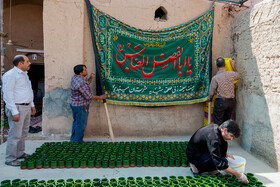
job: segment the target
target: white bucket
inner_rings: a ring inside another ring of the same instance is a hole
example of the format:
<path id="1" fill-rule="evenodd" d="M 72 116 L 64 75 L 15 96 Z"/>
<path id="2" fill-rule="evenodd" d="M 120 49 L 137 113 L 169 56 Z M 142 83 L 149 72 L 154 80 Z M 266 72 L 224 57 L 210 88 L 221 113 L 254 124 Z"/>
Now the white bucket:
<path id="1" fill-rule="evenodd" d="M 246 161 L 246 159 L 240 156 L 234 155 L 233 155 L 235 159 L 234 159 L 227 157 L 228 163 L 231 168 L 242 173 L 244 173 L 245 169 Z"/>

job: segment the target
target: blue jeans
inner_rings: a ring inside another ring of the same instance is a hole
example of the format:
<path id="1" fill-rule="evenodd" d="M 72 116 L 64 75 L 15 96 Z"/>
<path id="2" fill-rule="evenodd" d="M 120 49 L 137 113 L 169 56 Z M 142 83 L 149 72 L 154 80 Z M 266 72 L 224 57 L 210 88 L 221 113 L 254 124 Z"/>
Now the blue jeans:
<path id="1" fill-rule="evenodd" d="M 74 106 L 70 105 L 70 106 L 72 110 L 73 118 L 72 133 L 70 141 L 73 142 L 83 142 L 84 133 L 87 123 L 89 111 L 89 105 L 85 106 Z"/>

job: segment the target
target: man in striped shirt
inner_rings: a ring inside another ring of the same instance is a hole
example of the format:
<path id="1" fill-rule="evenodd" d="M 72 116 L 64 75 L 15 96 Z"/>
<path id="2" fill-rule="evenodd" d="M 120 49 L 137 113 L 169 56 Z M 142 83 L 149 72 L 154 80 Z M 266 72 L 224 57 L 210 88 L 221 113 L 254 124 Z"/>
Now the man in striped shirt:
<path id="1" fill-rule="evenodd" d="M 216 95 L 215 99 L 213 112 L 214 118 L 214 122 L 219 125 L 223 123 L 225 121 L 231 118 L 234 106 L 234 81 L 240 79 L 238 72 L 236 72 L 235 65 L 235 61 L 233 60 L 230 61 L 232 67 L 234 71 L 226 71 L 225 68 L 225 60 L 222 58 L 218 58 L 216 61 L 216 65 L 218 69 L 217 73 L 212 79 L 210 86 L 209 97 L 210 102 L 216 90 Z"/>
<path id="2" fill-rule="evenodd" d="M 89 105 L 92 99 L 106 99 L 106 95 L 96 96 L 98 95 L 93 95 L 93 94 L 90 90 L 89 84 L 91 83 L 93 78 L 95 75 L 93 72 L 88 80 L 86 77 L 88 75 L 86 66 L 81 64 L 82 65 L 77 65 L 74 67 L 74 71 L 75 75 L 72 77 L 71 84 L 71 93 L 70 106 L 72 110 L 73 117 L 74 121 L 73 119 L 72 133 L 70 141 L 75 142 L 83 142 L 84 131 L 86 127 L 88 118 L 89 110 Z"/>

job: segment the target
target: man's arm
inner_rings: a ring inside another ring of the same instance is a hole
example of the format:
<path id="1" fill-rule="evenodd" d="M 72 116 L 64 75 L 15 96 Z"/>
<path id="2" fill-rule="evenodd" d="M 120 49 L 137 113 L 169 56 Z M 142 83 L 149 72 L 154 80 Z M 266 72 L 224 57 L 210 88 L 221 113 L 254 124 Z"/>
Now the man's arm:
<path id="1" fill-rule="evenodd" d="M 92 100 L 97 99 L 102 99 L 100 100 L 106 99 L 107 96 L 104 94 L 99 96 L 95 95 L 92 97 Z"/>
<path id="2" fill-rule="evenodd" d="M 208 101 L 211 101 L 213 96 L 214 96 L 215 91 L 217 88 L 217 83 L 214 78 L 213 78 L 210 84 L 209 94 Z"/>
<path id="3" fill-rule="evenodd" d="M 225 172 L 236 176 L 240 181 L 240 182 L 247 183 L 249 182 L 246 176 L 247 175 L 245 175 L 242 173 L 235 170 L 230 167 L 227 167 L 229 168 L 222 170 Z"/>
<path id="4" fill-rule="evenodd" d="M 16 80 L 15 76 L 10 76 L 12 75 L 8 74 L 5 76 L 4 74 L 3 79 L 3 98 L 6 104 L 7 110 L 8 108 L 11 112 L 14 117 L 15 115 L 15 120 L 19 121 L 19 113 L 15 104 L 14 97 L 14 90 L 16 82 Z"/>

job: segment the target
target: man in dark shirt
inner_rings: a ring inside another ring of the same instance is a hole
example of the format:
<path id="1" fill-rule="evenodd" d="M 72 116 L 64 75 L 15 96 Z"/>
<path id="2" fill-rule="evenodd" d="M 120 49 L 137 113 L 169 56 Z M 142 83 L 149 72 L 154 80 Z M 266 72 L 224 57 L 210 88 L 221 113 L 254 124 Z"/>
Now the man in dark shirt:
<path id="1" fill-rule="evenodd" d="M 222 170 L 228 173 L 232 174 L 236 176 L 243 182 L 249 182 L 244 174 L 232 169 L 228 164 L 226 157 L 234 158 L 232 154 L 227 153 L 228 145 L 227 141 L 231 140 L 235 137 L 239 137 L 240 133 L 239 126 L 232 120 L 227 120 L 219 126 L 216 124 L 210 124 L 197 130 L 190 140 L 187 147 L 186 151 L 187 157 L 190 163 L 192 172 L 195 174 L 219 174 L 218 170 Z"/>

